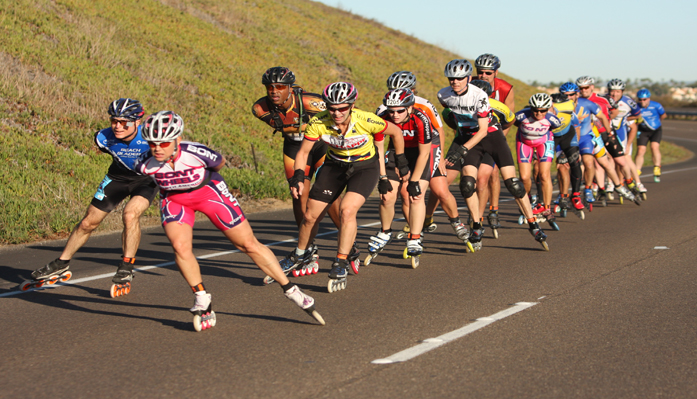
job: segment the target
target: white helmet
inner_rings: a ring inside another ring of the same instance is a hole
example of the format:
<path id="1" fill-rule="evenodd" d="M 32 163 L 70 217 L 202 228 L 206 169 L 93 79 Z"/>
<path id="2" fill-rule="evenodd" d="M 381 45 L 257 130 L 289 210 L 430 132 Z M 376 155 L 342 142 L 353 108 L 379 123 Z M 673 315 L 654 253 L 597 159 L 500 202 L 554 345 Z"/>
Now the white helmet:
<path id="1" fill-rule="evenodd" d="M 471 75 L 472 71 L 472 66 L 468 60 L 462 59 L 456 59 L 449 62 L 446 66 L 444 72 L 445 77 L 450 78 L 465 78 Z"/>
<path id="2" fill-rule="evenodd" d="M 576 85 L 581 86 L 587 86 L 594 85 L 595 81 L 593 77 L 587 76 L 580 76 L 576 81 Z"/>
<path id="3" fill-rule="evenodd" d="M 552 100 L 550 96 L 546 93 L 537 93 L 530 97 L 529 102 L 530 107 L 540 109 L 547 109 L 551 108 L 552 104 Z"/>
<path id="4" fill-rule="evenodd" d="M 161 111 L 149 116 L 146 121 L 142 131 L 142 136 L 146 141 L 157 142 L 169 142 L 173 141 L 183 133 L 184 127 L 183 119 L 178 115 L 171 111 Z"/>
<path id="5" fill-rule="evenodd" d="M 607 86 L 608 90 L 625 90 L 626 85 L 625 84 L 621 79 L 613 79 L 609 81 L 608 80 Z"/>
<path id="6" fill-rule="evenodd" d="M 393 73 L 387 80 L 387 84 L 388 90 L 401 89 L 412 89 L 416 84 L 416 76 L 412 72 L 406 71 L 399 71 Z"/>

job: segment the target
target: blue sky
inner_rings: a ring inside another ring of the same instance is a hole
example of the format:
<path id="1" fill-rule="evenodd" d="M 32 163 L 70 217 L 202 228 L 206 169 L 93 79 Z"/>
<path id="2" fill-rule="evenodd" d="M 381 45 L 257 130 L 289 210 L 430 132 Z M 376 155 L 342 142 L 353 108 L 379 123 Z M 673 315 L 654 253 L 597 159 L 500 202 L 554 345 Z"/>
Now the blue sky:
<path id="1" fill-rule="evenodd" d="M 614 78 L 649 78 L 655 81 L 673 80 L 693 82 L 697 79 L 697 1 L 644 1 L 588 0 L 583 2 L 569 1 L 518 1 L 508 0 L 471 2 L 435 0 L 420 1 L 318 0 L 323 3 L 369 18 L 470 59 L 484 53 L 493 53 L 502 60 L 501 71 L 526 82 L 536 80 L 540 82 L 560 81 L 584 75 L 600 77 L 606 80 Z"/>

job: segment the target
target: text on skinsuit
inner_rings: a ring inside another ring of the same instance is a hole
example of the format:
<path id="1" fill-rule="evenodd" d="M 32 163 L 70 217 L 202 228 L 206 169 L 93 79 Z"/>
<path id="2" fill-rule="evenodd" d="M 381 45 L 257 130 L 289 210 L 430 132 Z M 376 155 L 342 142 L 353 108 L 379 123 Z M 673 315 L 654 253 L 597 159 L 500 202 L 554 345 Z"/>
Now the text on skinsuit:
<path id="1" fill-rule="evenodd" d="M 210 151 L 206 149 L 197 147 L 192 145 L 188 145 L 187 149 L 192 153 L 196 153 L 213 161 L 217 161 L 218 155 L 214 154 Z"/>
<path id="2" fill-rule="evenodd" d="M 226 184 L 224 181 L 222 181 L 216 184 L 216 188 L 220 191 L 223 196 L 227 198 L 237 207 L 239 207 L 239 204 L 236 198 L 230 193 Z"/>

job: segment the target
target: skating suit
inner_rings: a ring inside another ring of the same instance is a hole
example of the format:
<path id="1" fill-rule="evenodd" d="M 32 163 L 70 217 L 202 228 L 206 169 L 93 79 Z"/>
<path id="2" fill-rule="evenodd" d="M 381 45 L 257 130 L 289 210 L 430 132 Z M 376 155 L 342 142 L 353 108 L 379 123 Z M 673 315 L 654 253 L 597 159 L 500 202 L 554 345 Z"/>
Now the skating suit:
<path id="1" fill-rule="evenodd" d="M 531 163 L 534 153 L 541 162 L 552 162 L 554 155 L 554 143 L 552 130 L 561 127 L 562 123 L 560 119 L 549 111 L 542 120 L 535 120 L 532 109 L 528 108 L 516 113 L 516 120 L 515 124 L 518 128 L 516 139 L 517 153 L 519 163 Z"/>
<path id="2" fill-rule="evenodd" d="M 222 176 L 214 170 L 223 162 L 223 155 L 199 143 L 182 141 L 176 154 L 173 167 L 167 162 L 158 162 L 149 151 L 136 163 L 137 170 L 141 173 L 152 177 L 160 188 L 161 200 L 160 207 L 163 226 L 173 222 L 185 223 L 193 227 L 195 220 L 195 211 L 199 211 L 205 214 L 218 229 L 225 231 L 238 225 L 244 221 L 245 217 L 236 198 L 231 194 Z"/>

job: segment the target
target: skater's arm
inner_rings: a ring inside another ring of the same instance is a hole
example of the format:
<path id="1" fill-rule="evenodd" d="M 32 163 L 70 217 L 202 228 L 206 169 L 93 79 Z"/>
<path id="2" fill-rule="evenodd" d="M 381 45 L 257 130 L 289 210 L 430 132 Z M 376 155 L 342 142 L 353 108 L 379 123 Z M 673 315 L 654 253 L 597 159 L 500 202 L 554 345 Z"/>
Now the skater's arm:
<path id="1" fill-rule="evenodd" d="M 311 150 L 314 145 L 314 141 L 304 139 L 298 152 L 296 155 L 294 166 L 294 170 L 296 171 L 300 170 L 304 172 L 306 168 L 308 156 Z M 302 195 L 304 187 L 304 178 L 303 180 L 298 182 L 298 188 L 292 187 L 290 188 L 293 198 L 298 199 Z"/>
<path id="2" fill-rule="evenodd" d="M 220 171 L 224 166 L 226 164 L 226 160 L 221 154 L 222 159 L 220 163 L 215 167 L 211 169 L 215 172 L 216 172 Z"/>
<path id="3" fill-rule="evenodd" d="M 476 134 L 475 134 L 463 145 L 469 150 L 476 146 L 487 134 L 489 123 L 489 117 L 484 117 L 482 118 L 478 118 L 478 122 L 479 128 Z"/>

